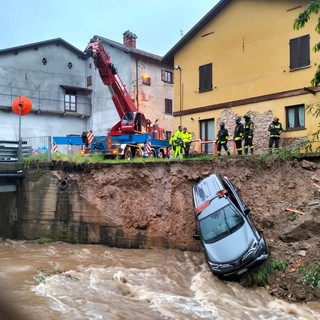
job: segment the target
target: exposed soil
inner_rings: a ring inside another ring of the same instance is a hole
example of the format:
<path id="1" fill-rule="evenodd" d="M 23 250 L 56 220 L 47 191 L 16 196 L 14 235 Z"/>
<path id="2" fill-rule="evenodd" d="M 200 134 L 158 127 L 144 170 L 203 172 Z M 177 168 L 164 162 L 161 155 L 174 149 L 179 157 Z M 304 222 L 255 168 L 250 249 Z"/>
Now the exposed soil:
<path id="1" fill-rule="evenodd" d="M 318 266 L 318 286 L 320 286 L 320 255 L 319 251 L 320 241 L 320 173 L 318 161 L 302 161 L 293 160 L 282 162 L 264 163 L 259 171 L 254 172 L 250 169 L 238 173 L 235 183 L 239 185 L 243 196 L 252 209 L 251 215 L 258 228 L 263 234 L 270 248 L 272 257 L 285 261 L 286 265 L 285 271 L 279 271 L 275 273 L 266 288 L 274 296 L 293 302 L 319 301 L 320 295 L 320 287 L 312 288 L 310 283 L 303 283 L 304 277 L 303 269 Z M 296 210 L 296 212 L 288 210 Z"/>
<path id="2" fill-rule="evenodd" d="M 266 288 L 274 296 L 293 302 L 305 302 L 320 299 L 320 288 L 311 288 L 310 284 L 303 284 L 302 268 L 314 266 L 320 263 L 320 162 L 318 158 L 283 160 L 269 157 L 251 156 L 244 158 L 223 157 L 210 161 L 184 161 L 166 164 L 156 163 L 130 164 L 115 168 L 88 168 L 91 177 L 86 176 L 83 180 L 81 191 L 84 197 L 89 199 L 104 212 L 112 211 L 114 220 L 129 230 L 141 230 L 152 235 L 162 233 L 173 242 L 179 243 L 186 250 L 196 246 L 192 237 L 195 227 L 191 195 L 192 185 L 209 174 L 217 172 L 227 176 L 237 186 L 248 205 L 252 208 L 251 216 L 257 227 L 263 234 L 270 248 L 271 257 L 283 260 L 286 264 L 286 269 L 275 273 Z M 110 198 L 112 198 L 112 208 L 107 205 Z M 301 213 L 290 212 L 288 209 L 300 211 Z"/>
<path id="3" fill-rule="evenodd" d="M 272 258 L 280 259 L 286 263 L 286 270 L 275 272 L 266 287 L 270 294 L 282 299 L 293 302 L 304 302 L 320 299 L 320 288 L 311 288 L 310 284 L 303 284 L 303 268 L 320 265 L 320 255 L 319 251 L 320 241 L 320 173 L 319 161 L 301 160 L 285 160 L 287 161 L 254 159 L 247 158 L 245 167 L 236 166 L 224 168 L 220 171 L 231 179 L 240 190 L 243 197 L 252 209 L 251 216 L 259 230 L 264 236 L 270 248 Z M 246 285 L 246 278 L 244 278 L 241 284 Z M 293 212 L 288 210 L 297 210 Z M 320 266 L 319 273 L 320 278 Z"/>

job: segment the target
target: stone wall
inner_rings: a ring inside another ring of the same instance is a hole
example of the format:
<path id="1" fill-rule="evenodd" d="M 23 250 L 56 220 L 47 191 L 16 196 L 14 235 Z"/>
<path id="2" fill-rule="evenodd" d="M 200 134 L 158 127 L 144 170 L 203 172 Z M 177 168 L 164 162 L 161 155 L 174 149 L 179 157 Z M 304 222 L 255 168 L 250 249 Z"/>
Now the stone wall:
<path id="1" fill-rule="evenodd" d="M 278 115 L 274 114 L 270 110 L 266 112 L 261 114 L 254 111 L 249 111 L 252 117 L 252 121 L 254 122 L 254 136 L 253 141 L 255 153 L 261 154 L 269 152 L 268 151 L 269 133 L 268 129 L 269 125 L 272 121 L 274 116 Z M 228 108 L 223 111 L 220 118 L 217 123 L 224 122 L 229 132 L 229 136 L 233 139 L 233 135 L 235 126 L 235 119 L 238 115 L 242 117 L 242 121 L 243 125 L 245 122 L 243 118 L 244 114 L 239 115 L 234 113 L 231 108 Z M 282 138 L 280 142 L 280 147 L 291 146 L 299 141 L 292 139 L 284 139 Z M 286 125 L 282 122 L 283 128 Z"/>

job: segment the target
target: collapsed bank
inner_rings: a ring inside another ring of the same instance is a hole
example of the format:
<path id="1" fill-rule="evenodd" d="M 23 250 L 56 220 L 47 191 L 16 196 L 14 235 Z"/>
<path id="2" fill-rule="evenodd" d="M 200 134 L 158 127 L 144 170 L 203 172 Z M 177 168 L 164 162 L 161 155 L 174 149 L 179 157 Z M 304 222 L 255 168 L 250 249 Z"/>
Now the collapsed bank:
<path id="1" fill-rule="evenodd" d="M 119 164 L 75 164 L 63 162 L 33 163 L 22 169 L 25 175 L 16 205 L 16 210 L 8 208 L 1 217 L 1 222 L 7 226 L 0 237 L 22 240 L 32 240 L 43 238 L 74 243 L 87 243 L 126 248 L 153 248 L 157 247 L 196 251 L 201 250 L 201 244 L 193 238 L 196 227 L 191 194 L 192 186 L 201 179 L 215 172 L 225 175 L 237 186 L 242 196 L 251 208 L 251 217 L 271 248 L 271 256 L 285 258 L 288 265 L 295 263 L 297 257 L 303 252 L 303 262 L 319 259 L 318 246 L 320 234 L 320 220 L 315 213 L 319 208 L 320 192 L 317 187 L 320 183 L 320 158 L 282 160 L 270 157 L 250 156 L 245 158 L 231 157 L 223 157 L 206 161 L 189 160 L 183 161 L 162 161 L 138 163 L 126 162 Z M 305 214 L 297 216 L 286 209 L 298 210 Z M 4 202 L 4 198 L 0 196 L 0 201 Z"/>

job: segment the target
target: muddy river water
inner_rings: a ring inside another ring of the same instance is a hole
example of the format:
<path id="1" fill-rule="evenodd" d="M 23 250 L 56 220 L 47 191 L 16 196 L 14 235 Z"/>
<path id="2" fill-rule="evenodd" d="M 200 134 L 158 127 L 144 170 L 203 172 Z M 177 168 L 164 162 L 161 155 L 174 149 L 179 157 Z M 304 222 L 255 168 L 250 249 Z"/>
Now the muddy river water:
<path id="1" fill-rule="evenodd" d="M 287 303 L 273 298 L 263 289 L 249 289 L 241 287 L 238 283 L 233 283 L 220 281 L 210 273 L 201 253 L 184 251 L 159 249 L 149 250 L 132 250 L 86 245 L 76 245 L 60 243 L 40 244 L 10 241 L 2 241 L 0 245 L 0 287 L 2 294 L 8 298 L 13 309 L 17 309 L 29 319 L 57 320 L 62 319 L 96 319 L 121 320 L 180 319 L 282 319 L 320 319 L 320 302 L 300 305 Z"/>

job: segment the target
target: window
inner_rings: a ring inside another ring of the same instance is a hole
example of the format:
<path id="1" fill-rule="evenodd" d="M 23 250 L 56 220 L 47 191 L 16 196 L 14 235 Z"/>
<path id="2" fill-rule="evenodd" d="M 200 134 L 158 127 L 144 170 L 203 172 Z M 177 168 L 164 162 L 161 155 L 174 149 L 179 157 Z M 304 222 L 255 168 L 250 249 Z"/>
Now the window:
<path id="1" fill-rule="evenodd" d="M 65 111 L 72 112 L 76 112 L 77 110 L 77 100 L 76 93 L 70 92 L 66 92 L 65 94 L 64 107 Z"/>
<path id="2" fill-rule="evenodd" d="M 92 86 L 92 76 L 88 76 L 87 79 L 87 87 Z"/>
<path id="3" fill-rule="evenodd" d="M 212 63 L 211 63 L 199 67 L 199 92 L 203 92 L 205 91 L 212 90 L 213 86 L 212 85 Z"/>
<path id="4" fill-rule="evenodd" d="M 301 37 L 295 38 L 290 40 L 290 70 L 293 70 L 305 67 L 310 65 L 310 35 L 306 35 Z"/>
<path id="5" fill-rule="evenodd" d="M 142 84 L 144 85 L 151 86 L 151 78 L 146 76 L 143 76 L 142 79 Z"/>
<path id="6" fill-rule="evenodd" d="M 289 130 L 296 129 L 305 128 L 305 106 L 303 105 L 295 105 L 297 106 L 292 106 L 286 107 L 286 129 Z"/>
<path id="7" fill-rule="evenodd" d="M 205 142 L 214 140 L 214 119 L 210 119 L 208 120 L 204 120 L 200 121 L 200 137 L 201 141 Z M 214 153 L 213 147 L 213 143 L 205 143 L 201 145 L 201 153 L 212 154 Z"/>
<path id="8" fill-rule="evenodd" d="M 172 100 L 170 99 L 165 99 L 165 114 L 172 114 Z"/>
<path id="9" fill-rule="evenodd" d="M 161 70 L 161 80 L 167 83 L 173 84 L 173 72 L 165 70 Z"/>

